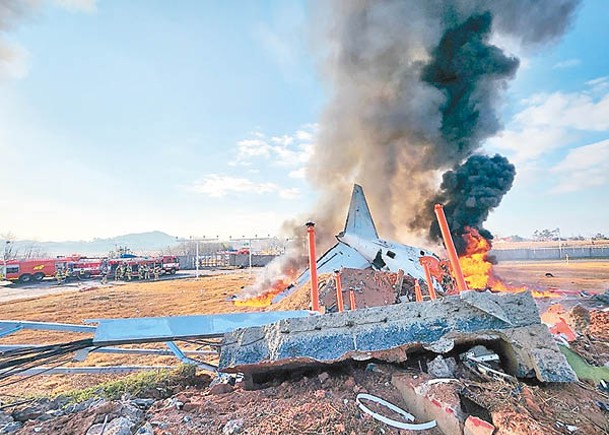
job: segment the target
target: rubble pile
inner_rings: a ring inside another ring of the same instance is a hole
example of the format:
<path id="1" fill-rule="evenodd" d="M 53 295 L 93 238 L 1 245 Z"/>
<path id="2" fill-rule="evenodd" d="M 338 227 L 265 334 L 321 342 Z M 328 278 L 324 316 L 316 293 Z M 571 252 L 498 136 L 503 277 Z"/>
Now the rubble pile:
<path id="1" fill-rule="evenodd" d="M 542 382 L 568 382 L 576 380 L 575 375 L 558 349 L 546 327 L 541 323 L 535 302 L 529 293 L 514 293 L 496 294 L 471 291 L 457 296 L 450 296 L 434 301 L 400 304 L 294 319 L 283 320 L 267 326 L 238 329 L 225 335 L 220 353 L 219 370 L 227 372 L 239 372 L 253 378 L 260 376 L 267 377 L 269 373 L 303 367 L 333 364 L 348 360 L 378 360 L 401 363 L 409 360 L 409 354 L 425 351 L 440 354 L 448 354 L 456 347 L 484 342 L 493 343 L 502 353 L 511 373 L 519 377 L 535 377 Z"/>
<path id="2" fill-rule="evenodd" d="M 348 291 L 353 290 L 357 308 L 366 308 L 390 305 L 398 302 L 400 297 L 414 292 L 414 278 L 408 275 L 404 275 L 398 280 L 398 273 L 376 271 L 372 269 L 360 269 L 344 268 L 339 271 L 344 300 L 349 301 Z M 326 308 L 326 312 L 337 312 L 336 279 L 332 276 L 320 289 L 320 304 Z M 348 308 L 348 302 L 344 305 Z"/>
<path id="3" fill-rule="evenodd" d="M 194 366 L 184 366 L 191 379 L 187 382 L 170 382 L 182 388 L 162 390 L 149 388 L 110 397 L 100 388 L 91 399 L 74 400 L 78 395 L 33 400 L 12 404 L 0 404 L 0 434 L 52 433 L 98 435 L 217 433 L 228 434 L 316 433 L 331 434 L 399 434 L 414 433 L 396 427 L 423 426 L 427 434 L 501 435 L 506 434 L 609 434 L 609 386 L 602 379 L 609 376 L 609 311 L 602 299 L 579 295 L 561 299 L 535 300 L 529 292 L 466 291 L 432 300 L 413 302 L 414 278 L 398 273 L 343 268 L 340 272 L 346 311 L 337 313 L 335 274 L 320 274 L 320 304 L 324 313 L 303 313 L 303 317 L 285 318 L 270 324 L 230 330 L 221 342 L 217 377 L 194 376 Z M 281 301 L 272 309 L 305 308 L 310 304 L 309 288 L 302 288 Z M 348 293 L 355 293 L 356 309 L 350 305 Z M 583 366 L 573 364 L 573 356 L 583 358 Z"/>
<path id="4" fill-rule="evenodd" d="M 88 435 L 110 434 L 239 434 L 311 433 L 330 434 L 399 434 L 414 433 L 395 429 L 373 418 L 358 407 L 356 397 L 363 393 L 371 394 L 414 414 L 417 423 L 435 421 L 436 427 L 421 433 L 434 434 L 600 434 L 609 432 L 609 413 L 598 406 L 597 402 L 608 401 L 609 396 L 585 384 L 573 383 L 531 385 L 505 374 L 495 352 L 479 345 L 474 348 L 464 349 L 444 359 L 448 361 L 449 373 L 437 372 L 437 357 L 421 355 L 404 365 L 356 362 L 331 367 L 326 370 L 298 371 L 274 378 L 251 389 L 238 378 L 230 378 L 205 386 L 189 387 L 166 398 L 157 398 L 150 390 L 137 397 L 123 397 L 119 400 L 93 398 L 81 403 L 67 403 L 65 399 L 41 400 L 0 412 L 0 433 L 29 434 L 34 433 Z M 374 411 L 395 419 L 395 415 L 379 407 L 371 407 Z"/>

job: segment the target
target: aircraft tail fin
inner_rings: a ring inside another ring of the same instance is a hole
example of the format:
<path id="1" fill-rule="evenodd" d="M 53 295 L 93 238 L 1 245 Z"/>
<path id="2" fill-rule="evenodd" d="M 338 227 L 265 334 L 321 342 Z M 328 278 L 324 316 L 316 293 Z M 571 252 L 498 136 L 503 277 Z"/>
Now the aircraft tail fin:
<path id="1" fill-rule="evenodd" d="M 369 209 L 362 187 L 359 185 L 355 184 L 353 190 L 347 218 L 344 230 L 344 233 L 354 234 L 365 238 L 378 239 L 378 234 Z"/>

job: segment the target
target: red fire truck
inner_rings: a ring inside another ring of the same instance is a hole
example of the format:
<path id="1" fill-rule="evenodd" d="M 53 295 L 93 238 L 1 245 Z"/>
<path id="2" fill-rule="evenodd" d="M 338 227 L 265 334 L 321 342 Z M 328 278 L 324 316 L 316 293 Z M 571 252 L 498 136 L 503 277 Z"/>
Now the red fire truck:
<path id="1" fill-rule="evenodd" d="M 59 258 L 45 258 L 18 260 L 9 260 L 6 264 L 6 279 L 13 281 L 18 281 L 22 283 L 28 283 L 33 281 L 40 282 L 46 277 L 54 276 L 57 270 L 65 270 L 69 264 L 79 260 L 79 257 L 61 257 Z"/>
<path id="2" fill-rule="evenodd" d="M 7 275 L 6 279 L 22 283 L 39 282 L 46 277 L 53 277 L 58 269 L 64 273 L 69 270 L 69 278 L 86 279 L 101 276 L 101 267 L 104 260 L 100 258 L 82 258 L 77 256 L 69 257 L 7 260 Z M 163 274 L 174 274 L 181 268 L 177 256 L 163 256 L 152 258 L 143 258 L 139 257 L 111 259 L 107 260 L 109 268 L 109 275 L 113 277 L 119 264 L 129 265 L 134 273 L 133 278 L 137 278 L 136 273 L 140 265 L 146 265 L 150 268 L 160 267 Z M 2 267 L 0 263 L 0 275 L 2 275 Z"/>
<path id="3" fill-rule="evenodd" d="M 178 258 L 175 256 L 162 256 L 160 259 L 162 269 L 164 273 L 174 274 L 180 269 L 180 264 Z"/>

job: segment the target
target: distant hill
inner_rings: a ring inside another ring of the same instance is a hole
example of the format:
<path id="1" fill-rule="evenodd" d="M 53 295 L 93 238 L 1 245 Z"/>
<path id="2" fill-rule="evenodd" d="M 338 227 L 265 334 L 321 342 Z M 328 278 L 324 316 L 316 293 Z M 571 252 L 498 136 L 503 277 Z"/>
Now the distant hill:
<path id="1" fill-rule="evenodd" d="M 96 256 L 105 255 L 110 251 L 115 249 L 119 246 L 127 247 L 135 253 L 139 255 L 148 255 L 157 253 L 159 251 L 177 244 L 176 237 L 170 235 L 160 231 L 151 231 L 153 232 L 133 233 L 104 239 L 98 238 L 88 241 L 41 242 L 26 240 L 14 241 L 15 249 L 22 253 L 30 249 L 47 254 L 51 256 L 78 254 L 89 256 Z"/>

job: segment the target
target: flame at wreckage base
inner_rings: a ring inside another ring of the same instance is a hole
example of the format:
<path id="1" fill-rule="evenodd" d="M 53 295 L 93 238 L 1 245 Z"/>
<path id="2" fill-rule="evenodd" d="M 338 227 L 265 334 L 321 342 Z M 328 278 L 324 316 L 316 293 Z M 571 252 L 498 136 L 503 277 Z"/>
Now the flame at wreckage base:
<path id="1" fill-rule="evenodd" d="M 491 248 L 491 243 L 481 235 L 477 229 L 466 226 L 466 233 L 462 236 L 466 243 L 465 251 L 459 258 L 459 262 L 461 266 L 465 280 L 469 288 L 483 290 L 487 289 L 500 292 L 521 292 L 530 290 L 532 295 L 537 298 L 548 297 L 557 297 L 559 296 L 549 291 L 543 291 L 530 289 L 525 286 L 511 286 L 495 275 L 493 268 L 493 264 L 489 261 L 488 255 Z"/>
<path id="2" fill-rule="evenodd" d="M 466 227 L 466 233 L 462 236 L 466 243 L 465 252 L 458 257 L 468 288 L 479 290 L 489 290 L 497 292 L 518 292 L 531 291 L 532 296 L 536 298 L 553 297 L 559 297 L 559 295 L 547 290 L 541 290 L 531 289 L 525 286 L 511 286 L 495 274 L 492 263 L 489 259 L 489 253 L 492 244 L 486 239 L 474 228 Z M 292 267 L 288 270 L 276 271 L 277 275 L 258 284 L 256 289 L 250 288 L 250 297 L 246 294 L 233 301 L 236 306 L 265 307 L 270 305 L 273 298 L 295 282 L 298 275 L 298 269 Z"/>

